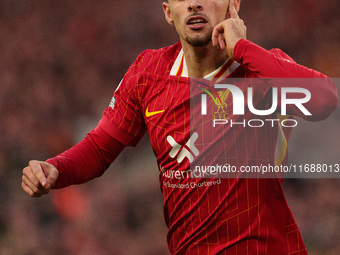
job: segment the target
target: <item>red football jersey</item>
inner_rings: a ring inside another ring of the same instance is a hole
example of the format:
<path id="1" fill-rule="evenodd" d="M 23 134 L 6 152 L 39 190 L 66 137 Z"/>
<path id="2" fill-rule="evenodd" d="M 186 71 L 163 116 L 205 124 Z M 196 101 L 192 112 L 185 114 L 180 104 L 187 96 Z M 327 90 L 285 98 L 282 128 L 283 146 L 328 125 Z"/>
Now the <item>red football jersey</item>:
<path id="1" fill-rule="evenodd" d="M 125 145 L 136 145 L 146 131 L 148 131 L 160 171 L 160 185 L 164 199 L 164 217 L 169 228 L 168 237 L 169 248 L 172 254 L 294 254 L 306 254 L 305 246 L 297 226 L 285 199 L 280 178 L 256 179 L 214 178 L 192 178 L 189 174 L 192 161 L 202 152 L 210 149 L 202 134 L 191 132 L 193 112 L 190 112 L 190 82 L 181 43 L 158 50 L 148 50 L 142 53 L 128 71 L 119 86 L 110 105 L 105 111 L 99 126 L 112 137 Z M 223 132 L 229 142 L 221 153 L 224 158 L 233 165 L 257 165 L 261 164 L 278 165 L 285 164 L 287 159 L 287 144 L 291 129 L 280 126 L 254 129 L 238 125 Z M 228 77 L 256 78 L 267 77 L 306 77 L 323 78 L 323 75 L 299 65 L 280 50 L 267 51 L 246 40 L 241 40 L 235 49 L 235 61 L 228 60 L 218 69 L 204 79 L 219 82 Z M 270 88 L 254 87 L 259 91 L 257 103 L 263 102 L 264 107 L 268 105 L 268 96 Z M 334 90 L 334 84 L 326 84 L 327 89 Z M 297 110 L 291 109 L 290 114 L 299 114 Z"/>
<path id="2" fill-rule="evenodd" d="M 266 125 L 260 128 L 254 128 L 242 125 L 222 125 L 213 130 L 202 117 L 201 110 L 191 106 L 196 94 L 200 96 L 204 91 L 212 97 L 208 104 L 209 114 L 221 116 L 239 123 L 244 119 L 251 119 L 255 116 L 248 110 L 243 116 L 234 116 L 230 110 L 234 102 L 227 92 L 213 91 L 209 83 L 221 83 L 227 78 L 324 78 L 322 82 L 305 84 L 313 97 L 305 105 L 313 116 L 305 116 L 295 107 L 291 106 L 287 108 L 288 115 L 299 115 L 304 118 L 314 120 L 326 118 L 335 108 L 337 103 L 337 94 L 335 84 L 322 74 L 297 64 L 280 50 L 268 51 L 244 39 L 238 42 L 235 48 L 234 57 L 236 61 L 228 60 L 219 68 L 201 80 L 190 80 L 182 48 L 180 43 L 158 50 L 148 50 L 142 53 L 129 69 L 115 93 L 109 107 L 105 110 L 98 127 L 77 145 L 64 153 L 48 161 L 56 166 L 60 174 L 55 187 L 60 188 L 72 184 L 81 183 L 101 175 L 122 149 L 122 144 L 135 146 L 148 130 L 159 168 L 161 189 L 164 199 L 164 215 L 166 223 L 169 228 L 168 239 L 169 249 L 172 254 L 238 254 L 242 255 L 265 254 L 306 254 L 306 250 L 298 228 L 286 202 L 282 187 L 282 178 L 226 178 L 199 176 L 193 172 L 193 167 L 201 162 L 207 165 L 213 165 L 215 161 L 221 160 L 235 167 L 267 165 L 276 166 L 287 164 L 287 144 L 292 128 L 279 125 Z M 258 109 L 269 109 L 271 101 L 270 97 L 271 85 L 242 82 L 237 85 L 244 93 L 249 86 L 253 86 L 253 105 Z M 274 111 L 268 118 L 282 118 Z"/>

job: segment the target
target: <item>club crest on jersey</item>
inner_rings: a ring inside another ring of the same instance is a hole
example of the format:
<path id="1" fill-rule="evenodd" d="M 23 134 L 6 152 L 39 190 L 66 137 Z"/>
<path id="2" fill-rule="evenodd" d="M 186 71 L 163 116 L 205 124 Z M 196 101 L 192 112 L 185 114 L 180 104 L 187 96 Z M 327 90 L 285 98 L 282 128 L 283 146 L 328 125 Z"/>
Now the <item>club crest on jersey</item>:
<path id="1" fill-rule="evenodd" d="M 215 105 L 217 109 L 218 110 L 214 112 L 214 119 L 219 119 L 223 118 L 226 119 L 230 119 L 226 116 L 231 112 L 227 112 L 228 106 L 226 102 L 228 97 L 230 94 L 230 90 L 228 89 L 224 91 L 218 91 L 218 92 L 213 88 L 212 87 L 213 92 L 212 93 L 208 90 L 203 88 L 197 88 L 205 92 L 212 98 Z M 201 96 L 204 97 L 205 97 L 203 100 L 207 101 L 206 100 L 206 96 L 205 94 Z M 215 95 L 215 96 L 213 95 L 214 93 Z"/>
<path id="2" fill-rule="evenodd" d="M 109 107 L 111 107 L 113 110 L 116 102 L 116 98 L 113 96 L 110 102 Z"/>

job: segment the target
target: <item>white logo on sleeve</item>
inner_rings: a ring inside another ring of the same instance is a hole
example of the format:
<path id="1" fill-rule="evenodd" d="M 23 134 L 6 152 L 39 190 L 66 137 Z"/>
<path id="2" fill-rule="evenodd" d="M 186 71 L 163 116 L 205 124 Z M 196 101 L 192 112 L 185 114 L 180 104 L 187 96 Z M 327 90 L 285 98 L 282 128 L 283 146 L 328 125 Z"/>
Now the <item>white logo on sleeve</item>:
<path id="1" fill-rule="evenodd" d="M 169 156 L 174 159 L 177 155 L 177 162 L 180 163 L 182 162 L 184 158 L 188 158 L 191 164 L 193 161 L 193 157 L 192 152 L 195 156 L 199 156 L 199 152 L 197 148 L 196 148 L 194 144 L 196 141 L 198 137 L 198 133 L 194 132 L 192 135 L 185 145 L 181 145 L 176 142 L 173 137 L 169 135 L 167 138 L 167 140 L 172 147 L 171 152 L 170 150 Z"/>
<path id="2" fill-rule="evenodd" d="M 109 107 L 111 107 L 113 110 L 116 102 L 116 100 L 115 96 L 113 96 L 110 102 Z M 118 91 L 118 90 L 122 83 L 123 79 L 122 79 L 116 89 L 115 92 Z"/>
<path id="3" fill-rule="evenodd" d="M 117 99 L 113 96 L 110 102 L 109 107 L 111 107 L 113 110 L 115 105 L 116 100 Z"/>

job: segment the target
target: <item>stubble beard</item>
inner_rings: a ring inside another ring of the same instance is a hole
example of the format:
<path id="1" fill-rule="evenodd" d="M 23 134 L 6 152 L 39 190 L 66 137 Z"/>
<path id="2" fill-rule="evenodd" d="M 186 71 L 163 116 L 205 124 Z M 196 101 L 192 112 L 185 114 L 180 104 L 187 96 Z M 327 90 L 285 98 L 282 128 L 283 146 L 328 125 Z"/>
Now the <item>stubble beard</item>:
<path id="1" fill-rule="evenodd" d="M 185 41 L 194 47 L 202 47 L 207 45 L 211 42 L 212 32 L 212 31 L 208 33 L 203 37 L 191 37 L 187 36 L 185 39 Z"/>

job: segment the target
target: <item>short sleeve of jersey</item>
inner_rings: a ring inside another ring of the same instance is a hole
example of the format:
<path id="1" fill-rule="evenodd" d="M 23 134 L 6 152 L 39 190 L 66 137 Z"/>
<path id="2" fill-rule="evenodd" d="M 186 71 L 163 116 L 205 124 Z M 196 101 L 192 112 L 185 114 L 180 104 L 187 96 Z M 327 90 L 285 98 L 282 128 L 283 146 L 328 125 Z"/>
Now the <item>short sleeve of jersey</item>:
<path id="1" fill-rule="evenodd" d="M 136 146 L 146 132 L 146 128 L 140 108 L 140 100 L 136 97 L 138 86 L 138 69 L 135 63 L 131 66 L 116 90 L 108 108 L 104 110 L 102 118 L 99 123 L 99 126 L 112 137 L 121 143 L 126 146 Z"/>

